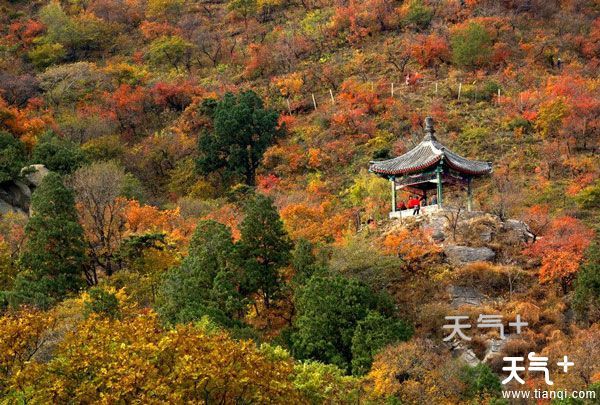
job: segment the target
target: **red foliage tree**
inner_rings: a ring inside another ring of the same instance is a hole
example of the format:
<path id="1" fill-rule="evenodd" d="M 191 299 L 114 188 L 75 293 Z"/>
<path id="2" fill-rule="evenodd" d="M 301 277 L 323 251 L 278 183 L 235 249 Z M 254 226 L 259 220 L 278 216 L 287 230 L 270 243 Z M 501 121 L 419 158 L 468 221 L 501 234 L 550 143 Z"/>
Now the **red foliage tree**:
<path id="1" fill-rule="evenodd" d="M 419 35 L 415 38 L 415 42 L 411 47 L 410 52 L 412 57 L 424 68 L 433 68 L 437 77 L 439 66 L 443 63 L 447 62 L 450 58 L 450 51 L 448 42 L 445 38 L 436 34 L 432 34 L 428 35 Z"/>
<path id="2" fill-rule="evenodd" d="M 562 216 L 551 221 L 546 232 L 534 243 L 525 249 L 525 253 L 541 259 L 541 267 L 539 273 L 540 282 L 559 283 L 564 293 L 566 293 L 579 268 L 584 253 L 594 236 L 594 232 L 575 218 L 568 216 Z"/>

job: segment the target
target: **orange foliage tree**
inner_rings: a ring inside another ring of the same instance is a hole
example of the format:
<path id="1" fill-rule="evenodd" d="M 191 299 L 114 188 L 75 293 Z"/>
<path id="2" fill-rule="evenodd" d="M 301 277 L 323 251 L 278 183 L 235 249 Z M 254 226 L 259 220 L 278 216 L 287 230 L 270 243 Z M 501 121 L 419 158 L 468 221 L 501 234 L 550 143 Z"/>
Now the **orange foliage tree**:
<path id="1" fill-rule="evenodd" d="M 551 221 L 546 232 L 534 243 L 525 249 L 525 253 L 541 259 L 541 267 L 539 273 L 540 282 L 544 283 L 548 282 L 559 283 L 564 293 L 566 293 L 569 286 L 578 270 L 585 251 L 591 242 L 594 232 L 588 228 L 575 218 L 567 216 L 562 216 Z"/>
<path id="2" fill-rule="evenodd" d="M 344 232 L 347 228 L 350 220 L 352 219 L 351 210 L 335 208 L 330 201 L 325 201 L 319 204 L 309 204 L 303 203 L 291 204 L 283 208 L 280 213 L 282 219 L 288 232 L 293 239 L 303 238 L 314 242 L 338 240 L 342 237 Z"/>
<path id="3" fill-rule="evenodd" d="M 449 61 L 451 56 L 448 42 L 445 38 L 435 34 L 428 35 L 420 35 L 415 38 L 415 42 L 410 48 L 411 56 L 424 68 L 433 68 L 437 78 L 439 67 L 441 64 Z"/>
<path id="4" fill-rule="evenodd" d="M 48 110 L 43 107 L 43 101 L 37 98 L 29 99 L 26 107 L 21 109 L 10 105 L 0 96 L 0 130 L 6 130 L 17 136 L 30 147 L 34 145 L 38 136 L 48 129 L 53 128 L 55 124 Z"/>
<path id="5" fill-rule="evenodd" d="M 440 347 L 434 345 L 430 340 L 417 339 L 386 348 L 376 355 L 371 370 L 366 379 L 366 389 L 375 399 L 394 398 L 399 399 L 401 403 L 427 403 L 450 404 L 460 402 L 456 395 L 462 385 L 456 376 L 456 368 L 460 366 L 452 361 L 451 356 Z"/>
<path id="6" fill-rule="evenodd" d="M 427 233 L 420 229 L 410 230 L 406 228 L 402 228 L 386 235 L 383 239 L 382 244 L 385 252 L 400 257 L 409 262 L 416 262 L 440 252 L 441 248 L 435 244 Z"/>
<path id="7" fill-rule="evenodd" d="M 187 241 L 191 235 L 193 229 L 193 223 L 186 221 L 181 217 L 179 208 L 168 210 L 162 210 L 157 207 L 149 205 L 143 205 L 135 200 L 129 200 L 124 208 L 125 228 L 125 234 L 140 234 L 152 232 L 163 232 L 167 234 L 172 241 Z"/>

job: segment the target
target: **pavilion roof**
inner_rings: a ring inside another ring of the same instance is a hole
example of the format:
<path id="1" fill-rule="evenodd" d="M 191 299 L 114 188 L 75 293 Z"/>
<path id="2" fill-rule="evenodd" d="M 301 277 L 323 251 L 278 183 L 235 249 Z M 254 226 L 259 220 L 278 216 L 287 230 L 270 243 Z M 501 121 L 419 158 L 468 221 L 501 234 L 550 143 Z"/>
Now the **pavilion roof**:
<path id="1" fill-rule="evenodd" d="M 429 168 L 434 167 L 443 159 L 443 164 L 458 172 L 473 176 L 488 174 L 492 171 L 492 163 L 467 159 L 451 151 L 441 144 L 434 135 L 433 121 L 429 116 L 425 122 L 425 135 L 422 141 L 416 146 L 405 154 L 391 159 L 379 161 L 371 161 L 369 169 L 372 172 L 384 175 L 401 175 L 414 173 L 424 171 Z"/>

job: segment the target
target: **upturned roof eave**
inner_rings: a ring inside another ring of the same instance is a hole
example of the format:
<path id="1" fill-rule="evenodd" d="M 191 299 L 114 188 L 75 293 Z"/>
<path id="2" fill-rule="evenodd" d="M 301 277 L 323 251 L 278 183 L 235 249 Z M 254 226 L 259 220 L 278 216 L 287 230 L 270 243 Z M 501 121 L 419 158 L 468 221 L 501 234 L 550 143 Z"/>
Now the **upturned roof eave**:
<path id="1" fill-rule="evenodd" d="M 471 170 L 453 162 L 451 157 L 448 156 L 444 153 L 427 162 L 420 165 L 408 167 L 403 169 L 389 170 L 379 167 L 377 167 L 378 164 L 385 163 L 399 158 L 397 158 L 381 161 L 369 161 L 369 171 L 377 174 L 388 175 L 406 175 L 422 171 L 435 165 L 441 160 L 442 156 L 444 157 L 444 162 L 452 169 L 464 174 L 475 176 L 487 175 L 492 173 L 492 167 L 490 163 L 491 162 L 469 161 L 474 164 L 486 164 L 488 168 L 480 170 Z"/>
<path id="2" fill-rule="evenodd" d="M 405 169 L 392 170 L 388 170 L 380 168 L 372 167 L 378 163 L 388 162 L 386 161 L 371 161 L 370 164 L 369 171 L 380 174 L 389 175 L 396 175 L 403 174 L 401 175 L 409 174 L 422 171 L 437 164 L 441 159 L 441 155 L 436 157 L 430 161 L 416 166 L 409 167 Z M 394 160 L 393 158 L 389 160 Z"/>

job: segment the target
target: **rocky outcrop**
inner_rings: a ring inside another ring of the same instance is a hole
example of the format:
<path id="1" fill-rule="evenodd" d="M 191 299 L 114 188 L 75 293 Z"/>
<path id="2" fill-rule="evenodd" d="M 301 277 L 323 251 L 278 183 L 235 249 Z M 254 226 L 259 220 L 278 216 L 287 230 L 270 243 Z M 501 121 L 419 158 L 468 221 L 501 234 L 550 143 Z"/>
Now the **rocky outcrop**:
<path id="1" fill-rule="evenodd" d="M 4 182 L 0 185 L 0 214 L 15 213 L 21 213 L 25 214 L 29 212 L 30 201 L 33 190 L 40 185 L 42 180 L 50 171 L 43 165 L 37 164 L 26 167 L 21 170 L 21 180 L 12 180 Z"/>
<path id="2" fill-rule="evenodd" d="M 27 166 L 21 169 L 21 175 L 29 186 L 33 188 L 38 187 L 41 183 L 43 179 L 49 172 L 49 171 L 44 165 L 40 164 L 35 164 L 33 165 Z"/>
<path id="3" fill-rule="evenodd" d="M 475 289 L 470 287 L 462 286 L 450 285 L 448 288 L 448 294 L 451 300 L 451 305 L 456 308 L 458 308 L 466 305 L 473 306 L 480 306 L 482 302 L 485 297 L 480 292 Z"/>
<path id="4" fill-rule="evenodd" d="M 454 265 L 458 265 L 481 261 L 492 261 L 495 257 L 495 252 L 491 249 L 487 247 L 473 247 L 454 245 L 449 245 L 444 247 L 444 252 L 447 258 L 448 262 Z"/>
<path id="5" fill-rule="evenodd" d="M 472 367 L 474 367 L 481 363 L 481 362 L 473 351 L 461 341 L 454 339 L 449 344 L 450 349 L 455 357 L 459 357 L 467 364 Z"/>
<path id="6" fill-rule="evenodd" d="M 519 238 L 523 242 L 529 242 L 534 240 L 534 236 L 525 222 L 513 219 L 509 219 L 502 223 L 505 230 L 514 234 L 514 236 Z"/>

